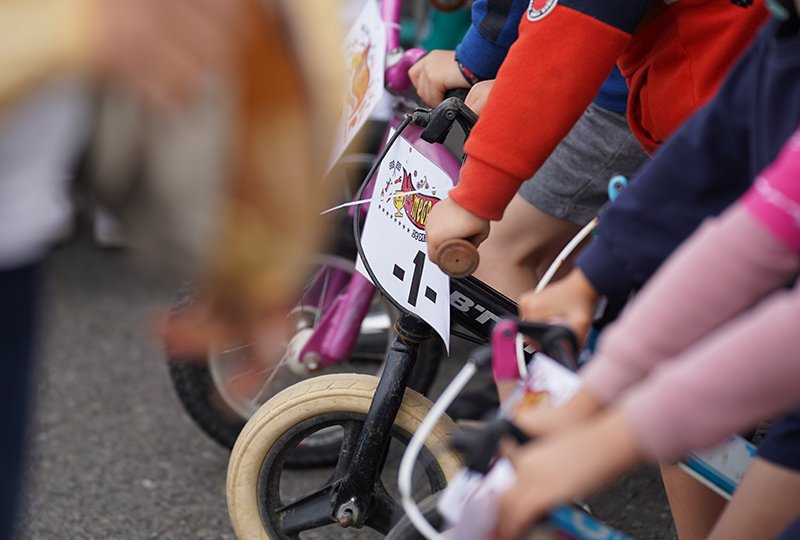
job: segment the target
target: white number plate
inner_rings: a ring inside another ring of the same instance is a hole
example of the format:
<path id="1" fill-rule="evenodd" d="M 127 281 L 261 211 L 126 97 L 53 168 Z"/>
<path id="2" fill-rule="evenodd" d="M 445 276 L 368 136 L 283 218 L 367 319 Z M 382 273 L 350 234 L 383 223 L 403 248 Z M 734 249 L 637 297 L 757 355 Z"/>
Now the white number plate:
<path id="1" fill-rule="evenodd" d="M 385 28 L 378 11 L 376 2 L 368 1 L 348 32 L 343 45 L 345 64 L 347 74 L 345 104 L 339 124 L 329 168 L 333 166 L 364 124 L 383 95 L 384 89 L 384 79 L 386 36 Z"/>
<path id="2" fill-rule="evenodd" d="M 427 322 L 441 337 L 449 351 L 450 320 L 449 301 L 449 278 L 434 264 L 428 260 L 424 229 L 428 213 L 434 204 L 443 198 L 453 185 L 454 180 L 400 136 L 389 151 L 378 171 L 373 197 L 362 234 L 362 244 L 367 261 L 381 286 L 397 302 L 407 310 Z M 369 278 L 360 259 L 356 269 Z"/>

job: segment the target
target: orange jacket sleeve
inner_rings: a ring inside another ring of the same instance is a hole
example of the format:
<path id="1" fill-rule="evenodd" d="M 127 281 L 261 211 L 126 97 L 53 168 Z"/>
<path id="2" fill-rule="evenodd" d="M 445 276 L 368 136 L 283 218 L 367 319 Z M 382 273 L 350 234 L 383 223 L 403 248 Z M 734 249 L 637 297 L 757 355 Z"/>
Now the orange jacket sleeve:
<path id="1" fill-rule="evenodd" d="M 488 101 L 466 145 L 467 159 L 461 173 L 459 185 L 450 192 L 450 197 L 461 206 L 484 218 L 498 220 L 523 181 L 529 178 L 544 162 L 591 102 L 629 41 L 633 31 L 648 10 L 650 3 L 641 1 L 563 0 L 541 19 L 531 21 L 529 15 L 523 16 L 518 39 L 511 48 L 499 72 Z M 606 16 L 591 4 L 613 5 L 614 11 L 626 13 L 623 21 L 613 14 Z M 529 12 L 538 1 L 533 0 Z"/>

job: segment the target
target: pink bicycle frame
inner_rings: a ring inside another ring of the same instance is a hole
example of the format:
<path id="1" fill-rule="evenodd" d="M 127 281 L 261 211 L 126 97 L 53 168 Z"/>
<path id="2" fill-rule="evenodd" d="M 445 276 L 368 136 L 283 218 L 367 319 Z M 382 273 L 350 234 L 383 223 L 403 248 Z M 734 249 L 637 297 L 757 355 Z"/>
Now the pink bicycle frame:
<path id="1" fill-rule="evenodd" d="M 320 298 L 317 304 L 324 312 L 312 335 L 299 354 L 299 361 L 312 370 L 322 369 L 347 359 L 351 356 L 360 332 L 361 324 L 367 313 L 373 300 L 376 290 L 370 281 L 356 271 L 350 276 L 346 288 L 331 302 Z M 381 5 L 381 15 L 387 30 L 387 64 L 385 72 L 386 88 L 394 93 L 405 92 L 411 85 L 407 70 L 425 53 L 420 49 L 413 49 L 403 52 L 399 42 L 401 0 L 382 0 Z M 420 139 L 421 128 L 409 124 L 403 135 L 414 147 L 454 179 L 459 175 L 460 163 L 443 145 L 426 143 Z M 395 110 L 389 124 L 389 129 L 396 129 L 403 120 L 403 114 Z M 330 272 L 347 274 L 342 270 L 330 268 Z M 381 150 L 389 139 L 387 129 Z M 367 198 L 371 196 L 372 186 L 366 190 Z M 341 276 L 333 277 L 341 283 Z"/>

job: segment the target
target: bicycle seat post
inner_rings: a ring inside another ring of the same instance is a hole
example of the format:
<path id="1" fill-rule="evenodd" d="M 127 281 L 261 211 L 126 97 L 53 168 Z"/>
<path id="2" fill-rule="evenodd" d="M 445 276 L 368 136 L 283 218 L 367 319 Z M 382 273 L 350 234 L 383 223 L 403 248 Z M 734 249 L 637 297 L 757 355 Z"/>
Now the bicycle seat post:
<path id="1" fill-rule="evenodd" d="M 382 495 L 374 491 L 383 467 L 391 436 L 391 431 L 402 402 L 409 377 L 416 361 L 420 344 L 431 337 L 431 329 L 424 321 L 412 315 L 404 314 L 398 320 L 395 326 L 397 334 L 390 347 L 382 374 L 360 435 L 353 449 L 342 448 L 342 452 L 352 452 L 352 456 L 341 481 L 335 492 L 332 502 L 332 517 L 343 527 L 362 527 L 367 517 L 367 511 L 374 497 Z M 372 516 L 376 519 L 394 519 L 399 516 Z"/>

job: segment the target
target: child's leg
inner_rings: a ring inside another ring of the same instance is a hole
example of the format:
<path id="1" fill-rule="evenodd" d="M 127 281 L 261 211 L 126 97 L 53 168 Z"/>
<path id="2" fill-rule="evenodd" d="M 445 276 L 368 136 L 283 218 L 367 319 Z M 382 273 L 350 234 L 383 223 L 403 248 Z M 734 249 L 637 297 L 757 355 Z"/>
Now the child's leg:
<path id="1" fill-rule="evenodd" d="M 774 538 L 785 529 L 800 512 L 800 472 L 768 462 L 764 459 L 756 458 L 743 479 L 735 495 L 711 533 L 709 540 L 749 540 L 757 538 L 769 539 Z"/>
<path id="2" fill-rule="evenodd" d="M 759 456 L 747 471 L 731 502 L 714 529 L 710 538 L 714 540 L 732 540 L 756 538 L 774 538 L 785 529 L 800 515 L 800 408 L 772 426 L 759 447 Z"/>
<path id="3" fill-rule="evenodd" d="M 726 505 L 726 501 L 721 497 L 686 474 L 675 465 L 664 463 L 660 465 L 662 478 L 669 502 L 679 540 L 702 540 L 706 538 Z"/>
<path id="4" fill-rule="evenodd" d="M 609 180 L 616 174 L 631 175 L 646 161 L 647 156 L 631 134 L 624 114 L 616 113 L 592 104 L 533 177 L 523 185 L 506 210 L 501 222 L 493 223 L 490 236 L 480 247 L 481 265 L 475 275 L 514 300 L 522 293 L 533 288 L 562 249 L 582 227 L 598 214 L 600 209 L 607 201 L 607 188 Z M 564 275 L 572 266 L 568 260 L 559 275 Z"/>
<path id="5" fill-rule="evenodd" d="M 533 288 L 549 264 L 580 229 L 578 225 L 549 215 L 534 207 L 517 194 L 507 208 L 502 220 L 492 224 L 491 234 L 480 247 L 481 262 L 474 275 L 512 299 L 517 300 L 520 294 Z"/>

